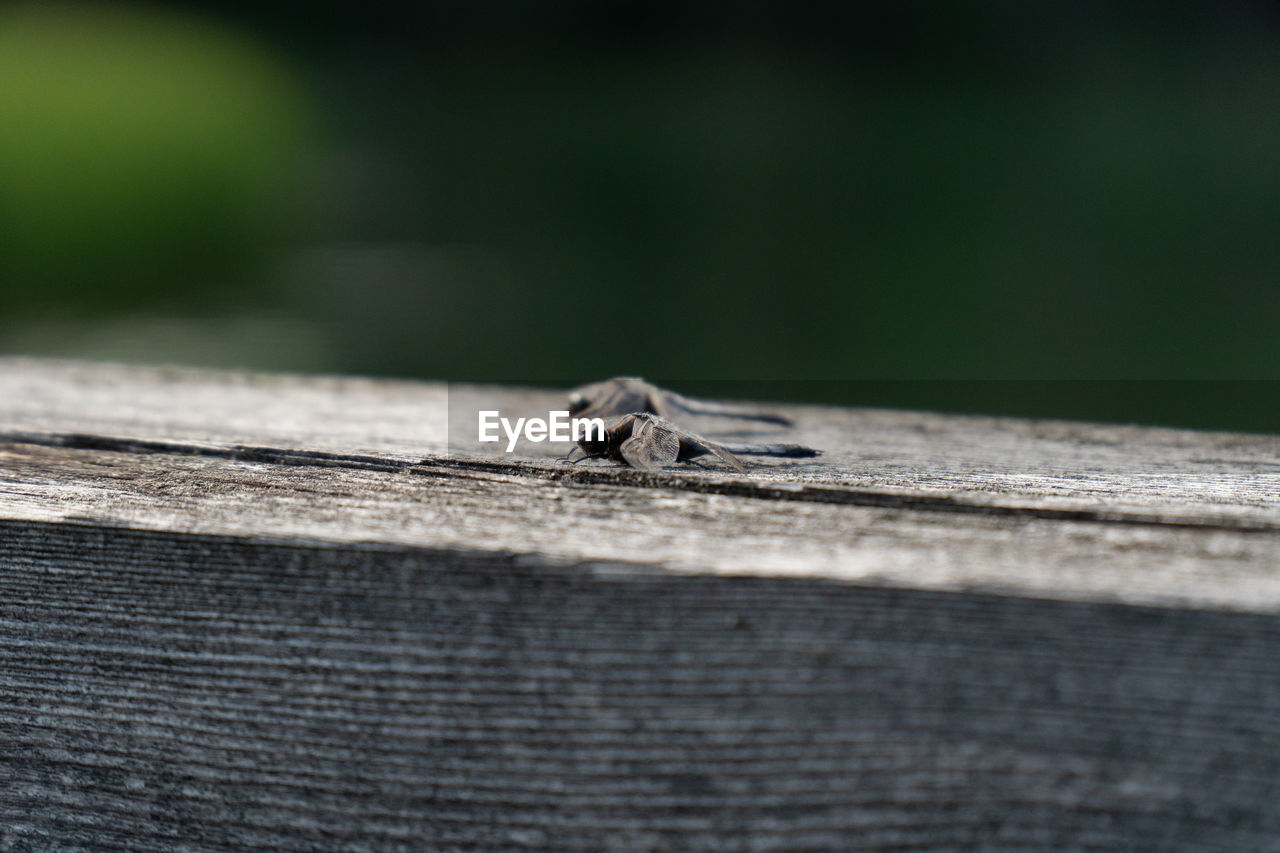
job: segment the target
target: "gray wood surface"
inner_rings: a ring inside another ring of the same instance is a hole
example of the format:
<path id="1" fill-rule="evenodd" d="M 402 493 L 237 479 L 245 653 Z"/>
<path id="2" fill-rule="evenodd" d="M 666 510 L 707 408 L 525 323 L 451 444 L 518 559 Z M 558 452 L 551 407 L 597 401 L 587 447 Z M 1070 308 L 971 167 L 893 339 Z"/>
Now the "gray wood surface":
<path id="1" fill-rule="evenodd" d="M 563 407 L 563 391 L 331 378 L 269 376 L 0 358 L 0 799 L 0 849 L 1124 849 L 1280 850 L 1280 441 L 1275 437 L 876 410 L 780 406 L 797 424 L 754 433 L 819 446 L 822 458 L 753 464 L 750 478 L 716 467 L 643 473 L 603 463 L 560 464 L 563 447 L 523 443 L 512 456 L 475 441 L 475 410 L 494 407 L 521 417 Z"/>

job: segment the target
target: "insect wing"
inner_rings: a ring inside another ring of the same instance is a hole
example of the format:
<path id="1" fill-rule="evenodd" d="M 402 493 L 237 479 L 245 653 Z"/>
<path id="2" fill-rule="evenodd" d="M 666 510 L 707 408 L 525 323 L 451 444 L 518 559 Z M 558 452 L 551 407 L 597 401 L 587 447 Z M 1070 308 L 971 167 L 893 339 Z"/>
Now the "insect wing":
<path id="1" fill-rule="evenodd" d="M 727 405 L 712 401 L 692 399 L 668 390 L 653 388 L 652 397 L 662 409 L 659 413 L 666 417 L 668 412 L 676 411 L 695 416 L 714 417 L 748 420 L 785 426 L 792 426 L 792 420 L 785 416 Z"/>
<path id="2" fill-rule="evenodd" d="M 630 437 L 619 446 L 619 453 L 628 464 L 637 469 L 652 470 L 676 463 L 679 455 L 680 441 L 676 431 L 667 424 L 648 418 L 637 418 Z"/>
<path id="3" fill-rule="evenodd" d="M 705 452 L 712 454 L 739 472 L 744 474 L 748 473 L 746 467 L 736 456 L 720 445 L 697 436 L 685 433 L 683 438 L 688 444 Z"/>
<path id="4" fill-rule="evenodd" d="M 570 414 L 576 416 L 581 416 L 595 408 L 609 391 L 613 383 L 612 381 L 605 381 L 581 386 L 571 391 L 568 399 Z"/>
<path id="5" fill-rule="evenodd" d="M 571 411 L 576 407 L 575 417 L 610 417 L 635 412 L 651 411 L 653 407 L 650 391 L 652 386 L 637 378 L 621 377 L 580 388 L 570 396 Z"/>

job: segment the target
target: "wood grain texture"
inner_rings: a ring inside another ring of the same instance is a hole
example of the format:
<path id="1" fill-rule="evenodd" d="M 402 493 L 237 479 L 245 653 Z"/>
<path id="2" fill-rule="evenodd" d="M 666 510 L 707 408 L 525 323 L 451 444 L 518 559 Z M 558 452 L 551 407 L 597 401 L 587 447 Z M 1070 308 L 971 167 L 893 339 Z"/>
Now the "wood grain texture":
<path id="1" fill-rule="evenodd" d="M 1280 850 L 1280 501 L 1275 437 L 793 406 L 793 439 L 825 448 L 822 459 L 760 465 L 749 479 L 717 469 L 656 472 L 557 464 L 545 444 L 496 455 L 473 442 L 474 410 L 483 404 L 531 415 L 560 405 L 558 392 L 348 379 L 277 377 L 6 359 L 0 365 L 0 850 L 134 850 L 711 849 Z"/>
<path id="2" fill-rule="evenodd" d="M 866 588 L 822 580 L 701 576 L 556 567 L 505 556 L 391 548 L 343 548 L 250 544 L 241 539 L 38 524 L 5 524 L 3 708 L 0 723 L 10 760 L 0 804 L 10 843 L 41 848 L 215 849 L 408 849 L 545 847 L 551 849 L 1267 849 L 1280 835 L 1277 623 L 1274 617 Z"/>

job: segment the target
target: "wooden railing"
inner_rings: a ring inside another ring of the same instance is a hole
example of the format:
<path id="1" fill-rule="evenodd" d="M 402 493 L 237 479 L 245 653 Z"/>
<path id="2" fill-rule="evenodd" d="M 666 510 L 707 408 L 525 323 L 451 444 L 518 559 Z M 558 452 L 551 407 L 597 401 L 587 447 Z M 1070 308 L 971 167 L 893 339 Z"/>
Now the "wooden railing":
<path id="1" fill-rule="evenodd" d="M 482 405 L 529 413 L 562 407 L 562 392 L 362 380 L 267 376 L 0 359 L 0 849 L 553 850 L 1051 849 L 1252 850 L 1274 848 L 1280 825 L 1280 438 L 875 410 L 790 407 L 788 438 L 825 449 L 822 458 L 758 462 L 748 477 L 717 467 L 640 472 L 605 463 L 559 464 L 551 446 L 523 444 L 511 455 L 475 443 L 474 411 Z"/>

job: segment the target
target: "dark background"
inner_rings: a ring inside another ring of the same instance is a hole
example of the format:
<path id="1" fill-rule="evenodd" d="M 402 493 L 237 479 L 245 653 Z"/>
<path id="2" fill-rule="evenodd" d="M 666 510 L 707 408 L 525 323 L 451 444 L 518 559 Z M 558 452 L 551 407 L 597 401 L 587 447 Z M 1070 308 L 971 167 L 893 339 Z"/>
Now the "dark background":
<path id="1" fill-rule="evenodd" d="M 1280 238 L 1280 13 L 1274 2 L 1200 2 L 602 3 L 471 2 L 7 5 L 0 16 L 0 351 L 257 368 L 570 384 L 626 372 L 663 380 L 692 393 L 733 387 L 733 395 L 1280 431 Z"/>

